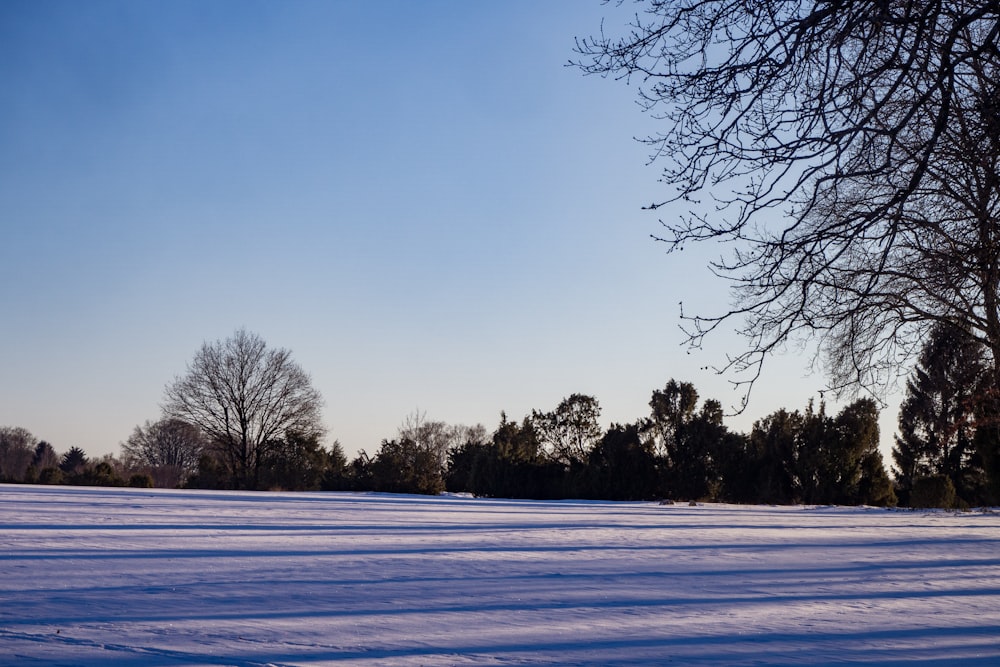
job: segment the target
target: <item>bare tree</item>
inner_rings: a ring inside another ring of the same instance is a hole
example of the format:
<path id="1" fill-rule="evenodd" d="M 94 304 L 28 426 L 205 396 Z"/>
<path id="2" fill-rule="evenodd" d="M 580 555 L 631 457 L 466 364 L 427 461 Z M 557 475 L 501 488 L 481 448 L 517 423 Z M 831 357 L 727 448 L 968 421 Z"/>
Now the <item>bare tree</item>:
<path id="1" fill-rule="evenodd" d="M 724 322 L 737 322 L 749 345 L 721 366 L 751 388 L 767 356 L 791 340 L 817 339 L 835 388 L 866 388 L 877 394 L 894 383 L 910 364 L 934 322 L 954 323 L 971 332 L 991 350 L 1000 388 L 1000 228 L 997 217 L 1000 186 L 1000 0 L 846 0 L 839 2 L 786 2 L 779 0 L 648 0 L 622 36 L 600 35 L 577 42 L 582 71 L 638 82 L 642 106 L 663 124 L 663 133 L 648 139 L 673 194 L 648 206 L 654 210 L 670 201 L 683 212 L 664 222 L 664 240 L 672 251 L 705 239 L 732 243 L 732 253 L 711 266 L 716 273 L 733 281 L 735 307 L 724 313 L 686 315 L 690 344 L 695 345 Z"/>
<path id="2" fill-rule="evenodd" d="M 24 480 L 26 472 L 31 464 L 37 440 L 28 430 L 20 427 L 0 427 L 0 480 L 20 482 Z"/>
<path id="3" fill-rule="evenodd" d="M 144 468 L 154 479 L 157 486 L 173 487 L 182 484 L 187 477 L 196 471 L 199 458 L 205 448 L 205 439 L 197 428 L 183 420 L 172 418 L 165 418 L 154 423 L 147 421 L 141 426 L 137 426 L 126 442 L 121 445 L 123 459 L 126 465 L 131 469 Z"/>
<path id="4" fill-rule="evenodd" d="M 258 482 L 261 465 L 267 460 L 269 450 L 279 446 L 282 439 L 291 433 L 304 438 L 321 438 L 324 432 L 321 422 L 322 395 L 312 386 L 310 377 L 291 359 L 291 353 L 283 349 L 268 349 L 262 338 L 241 328 L 227 340 L 204 344 L 188 366 L 186 375 L 177 378 L 166 387 L 163 409 L 166 416 L 182 420 L 197 427 L 210 441 L 238 487 L 255 488 Z"/>
<path id="5" fill-rule="evenodd" d="M 405 418 L 398 430 L 398 440 L 403 441 L 411 441 L 420 449 L 431 453 L 442 471 L 447 467 L 449 451 L 468 442 L 484 442 L 487 438 L 485 427 L 481 425 L 470 426 L 458 424 L 450 425 L 444 422 L 427 420 L 426 413 L 416 410 Z"/>

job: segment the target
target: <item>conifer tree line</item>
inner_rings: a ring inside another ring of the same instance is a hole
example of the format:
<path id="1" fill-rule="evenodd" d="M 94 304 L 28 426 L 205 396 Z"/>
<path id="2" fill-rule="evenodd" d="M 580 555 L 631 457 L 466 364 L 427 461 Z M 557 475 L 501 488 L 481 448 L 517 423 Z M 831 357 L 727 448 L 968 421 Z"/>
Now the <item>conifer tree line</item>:
<path id="1" fill-rule="evenodd" d="M 748 434 L 728 429 L 720 402 L 701 398 L 692 383 L 671 380 L 651 394 L 648 414 L 630 423 L 600 427 L 600 404 L 594 396 L 573 393 L 549 411 L 535 410 L 517 421 L 501 412 L 497 428 L 446 424 L 415 411 L 371 454 L 363 450 L 350 461 L 338 441 L 325 448 L 319 420 L 319 393 L 286 351 L 269 349 L 258 336 L 242 330 L 226 341 L 205 345 L 184 374 L 167 386 L 162 418 L 139 425 L 121 446 L 121 455 L 91 460 L 76 446 L 59 456 L 52 445 L 17 427 L 0 427 L 0 482 L 225 489 L 369 491 L 434 494 L 446 491 L 507 498 L 716 501 L 740 503 L 961 507 L 994 504 L 997 496 L 984 459 L 996 448 L 996 412 L 983 388 L 990 381 L 985 350 L 959 329 L 939 326 L 926 345 L 909 382 L 901 409 L 890 477 L 879 451 L 878 405 L 870 398 L 859 399 L 830 415 L 822 401 L 792 411 L 781 409 L 755 422 Z"/>

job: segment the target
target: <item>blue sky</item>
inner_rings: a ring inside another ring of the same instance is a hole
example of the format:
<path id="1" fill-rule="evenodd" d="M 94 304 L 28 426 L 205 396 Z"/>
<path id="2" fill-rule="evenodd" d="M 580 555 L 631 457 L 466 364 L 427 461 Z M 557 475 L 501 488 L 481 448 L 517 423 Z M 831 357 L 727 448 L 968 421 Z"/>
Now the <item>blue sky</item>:
<path id="1" fill-rule="evenodd" d="M 22 425 L 61 451 L 77 445 L 93 455 L 116 453 L 135 425 L 158 417 L 164 386 L 181 372 L 200 346 L 246 326 L 276 347 L 289 348 L 326 398 L 325 424 L 348 452 L 373 451 L 415 409 L 436 420 L 496 427 L 501 409 L 515 420 L 577 391 L 598 397 L 606 424 L 645 416 L 650 393 L 671 378 L 692 381 L 703 395 L 733 406 L 740 396 L 708 369 L 741 343 L 723 334 L 690 355 L 681 346 L 678 302 L 708 311 L 726 307 L 727 289 L 703 268 L 717 248 L 696 248 L 669 257 L 650 237 L 670 211 L 642 212 L 641 206 L 663 195 L 657 169 L 634 138 L 656 127 L 635 105 L 634 88 L 569 69 L 574 39 L 628 18 L 595 0 L 364 2 L 6 1 L 0 7 L 0 304 L 4 312 L 0 353 L 0 425 Z M 778 407 L 801 408 L 824 384 L 793 351 L 769 365 L 745 414 L 729 422 L 740 430 Z"/>

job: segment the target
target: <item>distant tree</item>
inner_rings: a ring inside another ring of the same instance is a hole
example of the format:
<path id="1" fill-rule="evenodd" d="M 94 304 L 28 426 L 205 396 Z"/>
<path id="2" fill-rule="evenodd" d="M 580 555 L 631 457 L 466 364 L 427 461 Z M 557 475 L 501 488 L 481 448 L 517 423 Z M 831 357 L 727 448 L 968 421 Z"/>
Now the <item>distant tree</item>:
<path id="1" fill-rule="evenodd" d="M 147 473 L 134 473 L 128 478 L 127 486 L 135 488 L 154 488 L 154 482 L 151 476 Z"/>
<path id="2" fill-rule="evenodd" d="M 674 496 L 690 499 L 713 499 L 719 494 L 721 486 L 721 475 L 718 463 L 720 459 L 720 450 L 728 440 L 728 430 L 723 423 L 723 411 L 720 403 L 712 398 L 704 401 L 700 410 L 682 424 L 679 432 L 678 445 L 673 451 L 669 469 L 670 485 Z"/>
<path id="3" fill-rule="evenodd" d="M 261 462 L 259 488 L 268 489 L 296 491 L 317 490 L 321 488 L 328 465 L 328 452 L 323 449 L 316 435 L 304 436 L 292 432 L 280 441 L 267 448 L 267 458 Z"/>
<path id="4" fill-rule="evenodd" d="M 233 489 L 234 480 L 231 474 L 214 454 L 206 451 L 199 458 L 197 471 L 186 480 L 185 486 L 189 488 L 208 489 Z"/>
<path id="5" fill-rule="evenodd" d="M 754 501 L 781 504 L 801 502 L 813 504 L 831 504 L 892 506 L 896 504 L 896 499 L 879 450 L 878 407 L 872 399 L 862 398 L 844 407 L 836 417 L 829 416 L 823 403 L 817 410 L 811 400 L 804 413 L 780 410 L 754 424 L 750 439 L 750 455 L 746 463 L 748 473 L 755 481 Z"/>
<path id="6" fill-rule="evenodd" d="M 658 453 L 671 462 L 676 457 L 684 429 L 694 416 L 699 398 L 698 393 L 693 384 L 686 382 L 681 382 L 671 379 L 662 390 L 654 390 L 649 405 L 651 409 L 651 417 L 650 428 Z"/>
<path id="7" fill-rule="evenodd" d="M 478 495 L 489 495 L 488 490 L 492 482 L 491 476 L 495 473 L 497 454 L 497 450 L 489 439 L 484 429 L 480 426 L 465 433 L 458 445 L 451 448 L 448 453 L 448 463 L 445 474 L 445 489 L 452 492 L 466 492 Z"/>
<path id="8" fill-rule="evenodd" d="M 894 473 L 903 502 L 907 502 L 915 481 L 921 478 L 943 475 L 949 478 L 959 498 L 968 503 L 979 504 L 984 500 L 986 491 L 985 473 L 975 445 L 977 412 L 986 367 L 983 346 L 959 329 L 938 325 L 923 348 L 911 378 L 907 383 L 905 398 L 900 407 L 898 432 L 893 449 Z"/>
<path id="9" fill-rule="evenodd" d="M 442 421 L 428 421 L 424 412 L 416 411 L 408 415 L 398 430 L 397 439 L 413 442 L 416 446 L 433 454 L 442 472 L 447 468 L 450 450 L 465 443 L 474 441 L 483 442 L 486 437 L 486 432 L 483 426 L 450 425 Z"/>
<path id="10" fill-rule="evenodd" d="M 813 504 L 826 504 L 844 501 L 834 499 L 843 483 L 841 477 L 845 474 L 842 447 L 842 439 L 838 436 L 835 421 L 831 416 L 827 415 L 825 402 L 820 402 L 818 410 L 811 399 L 802 417 L 796 444 L 795 473 L 802 502 Z"/>
<path id="11" fill-rule="evenodd" d="M 434 495 L 442 493 L 445 489 L 441 468 L 434 452 L 412 441 L 413 440 L 384 440 L 369 467 L 372 480 L 372 488 L 377 491 Z"/>
<path id="12" fill-rule="evenodd" d="M 671 379 L 662 390 L 654 390 L 650 402 L 651 415 L 644 429 L 653 442 L 664 472 L 666 495 L 688 499 L 713 498 L 720 490 L 721 476 L 717 463 L 720 456 L 719 450 L 727 439 L 728 432 L 723 423 L 723 412 L 720 402 L 711 399 L 704 401 L 699 412 L 698 407 L 699 395 L 693 384 Z"/>
<path id="13" fill-rule="evenodd" d="M 126 482 L 117 473 L 114 462 L 108 459 L 104 459 L 90 465 L 84 466 L 83 470 L 74 475 L 70 480 L 71 483 L 80 485 L 114 487 L 124 486 Z"/>
<path id="14" fill-rule="evenodd" d="M 536 463 L 542 455 L 542 443 L 534 420 L 530 417 L 526 417 L 520 424 L 507 418 L 506 413 L 501 412 L 501 422 L 492 436 L 492 445 L 496 448 L 498 456 L 502 459 L 516 463 Z"/>
<path id="15" fill-rule="evenodd" d="M 342 491 L 351 490 L 352 484 L 349 473 L 349 463 L 346 457 L 343 447 L 339 441 L 334 441 L 327 452 L 326 463 L 321 482 L 321 489 L 329 491 Z"/>
<path id="16" fill-rule="evenodd" d="M 0 480 L 14 482 L 24 481 L 33 458 L 37 440 L 28 430 L 20 427 L 0 427 Z"/>
<path id="17" fill-rule="evenodd" d="M 45 467 L 39 471 L 38 476 L 37 483 L 41 484 L 58 485 L 63 483 L 64 477 L 62 470 L 58 467 Z"/>
<path id="18" fill-rule="evenodd" d="M 798 502 L 801 493 L 796 473 L 797 440 L 802 429 L 803 416 L 799 413 L 781 409 L 754 423 L 750 436 L 750 443 L 754 460 L 754 469 L 750 472 L 754 475 L 756 495 L 755 501 L 772 504 L 786 504 Z"/>
<path id="19" fill-rule="evenodd" d="M 54 468 L 58 467 L 60 461 L 60 457 L 55 451 L 51 444 L 45 441 L 39 441 L 35 448 L 31 464 L 39 471 L 48 468 Z"/>
<path id="20" fill-rule="evenodd" d="M 532 411 L 531 421 L 540 443 L 553 460 L 569 466 L 581 464 L 586 460 L 589 450 L 601 439 L 602 431 L 598 422 L 600 411 L 599 403 L 594 397 L 576 393 L 562 400 L 553 412 Z"/>
<path id="21" fill-rule="evenodd" d="M 204 344 L 188 367 L 185 375 L 177 378 L 166 387 L 164 410 L 165 415 L 194 425 L 207 437 L 217 452 L 218 458 L 238 488 L 254 488 L 258 486 L 261 467 L 271 454 L 270 449 L 276 447 L 291 433 L 304 438 L 321 438 L 324 432 L 320 417 L 322 400 L 307 374 L 292 359 L 289 350 L 269 349 L 262 338 L 241 328 L 227 340 Z"/>
<path id="22" fill-rule="evenodd" d="M 348 465 L 346 477 L 350 485 L 346 490 L 365 491 L 370 491 L 375 489 L 374 477 L 372 468 L 374 461 L 365 450 L 361 450 L 355 458 Z"/>
<path id="23" fill-rule="evenodd" d="M 146 421 L 144 425 L 136 427 L 126 442 L 121 445 L 122 457 L 130 468 L 147 470 L 160 487 L 176 487 L 182 485 L 187 478 L 197 470 L 198 461 L 207 444 L 199 429 L 185 421 L 174 418 L 165 418 L 153 423 Z"/>
<path id="24" fill-rule="evenodd" d="M 715 464 L 719 475 L 719 488 L 715 499 L 726 502 L 747 503 L 757 502 L 756 475 L 757 459 L 751 447 L 750 438 L 745 434 L 727 430 L 721 440 L 717 443 L 714 455 Z"/>
<path id="25" fill-rule="evenodd" d="M 458 493 L 471 493 L 482 496 L 490 495 L 488 490 L 491 486 L 493 470 L 495 466 L 495 453 L 493 448 L 490 444 L 483 442 L 467 442 L 449 450 L 449 460 L 445 477 L 445 485 L 447 491 Z"/>
<path id="26" fill-rule="evenodd" d="M 894 506 L 897 500 L 879 448 L 880 438 L 878 421 L 880 412 L 875 402 L 869 398 L 862 398 L 844 407 L 834 421 L 834 435 L 830 449 L 833 454 L 830 458 L 832 465 L 828 470 L 831 489 L 829 502 L 883 506 Z"/>
<path id="27" fill-rule="evenodd" d="M 448 490 L 470 492 L 478 496 L 514 498 L 533 498 L 537 499 L 566 497 L 574 487 L 572 482 L 576 481 L 568 471 L 566 464 L 543 455 L 540 441 L 533 416 L 526 417 L 521 423 L 510 420 L 502 411 L 500 424 L 487 442 L 479 442 L 478 435 L 450 451 L 447 484 Z"/>
<path id="28" fill-rule="evenodd" d="M 894 507 L 899 503 L 894 487 L 893 481 L 887 472 L 881 452 L 876 449 L 865 453 L 861 460 L 861 478 L 858 491 L 858 503 L 860 504 L 884 507 Z"/>
<path id="29" fill-rule="evenodd" d="M 588 481 L 588 495 L 595 498 L 615 500 L 647 500 L 657 498 L 660 494 L 660 479 L 656 456 L 649 440 L 642 439 L 639 424 L 624 425 L 613 424 L 589 454 L 587 477 Z"/>
<path id="30" fill-rule="evenodd" d="M 88 458 L 83 450 L 75 446 L 69 449 L 62 457 L 58 468 L 67 476 L 82 474 L 87 466 Z"/>

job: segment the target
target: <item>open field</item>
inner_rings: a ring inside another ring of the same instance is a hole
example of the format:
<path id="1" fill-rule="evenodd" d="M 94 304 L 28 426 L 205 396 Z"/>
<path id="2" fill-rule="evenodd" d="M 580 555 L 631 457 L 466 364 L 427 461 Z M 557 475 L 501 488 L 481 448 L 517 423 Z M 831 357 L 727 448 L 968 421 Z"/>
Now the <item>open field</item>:
<path id="1" fill-rule="evenodd" d="M 644 503 L 498 501 L 453 497 L 419 497 L 358 494 L 273 494 L 0 485 L 0 664 L 99 666 L 236 665 L 796 665 L 843 664 L 1000 665 L 1000 514 L 889 511 L 866 508 L 697 506 Z"/>

